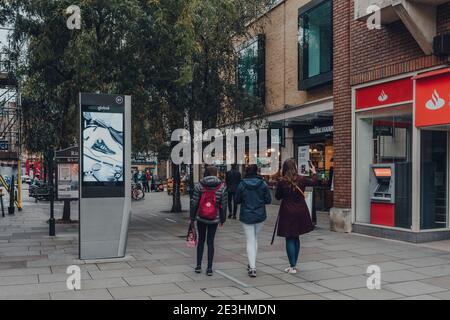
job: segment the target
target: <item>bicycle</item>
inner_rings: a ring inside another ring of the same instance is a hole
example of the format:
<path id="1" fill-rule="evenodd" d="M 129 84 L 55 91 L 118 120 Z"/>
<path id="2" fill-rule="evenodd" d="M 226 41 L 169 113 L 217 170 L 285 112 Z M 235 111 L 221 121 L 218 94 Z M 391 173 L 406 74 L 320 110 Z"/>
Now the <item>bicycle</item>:
<path id="1" fill-rule="evenodd" d="M 133 200 L 138 201 L 143 200 L 145 197 L 145 192 L 143 191 L 143 187 L 141 183 L 137 183 L 132 185 L 132 193 L 131 191 L 132 198 Z"/>

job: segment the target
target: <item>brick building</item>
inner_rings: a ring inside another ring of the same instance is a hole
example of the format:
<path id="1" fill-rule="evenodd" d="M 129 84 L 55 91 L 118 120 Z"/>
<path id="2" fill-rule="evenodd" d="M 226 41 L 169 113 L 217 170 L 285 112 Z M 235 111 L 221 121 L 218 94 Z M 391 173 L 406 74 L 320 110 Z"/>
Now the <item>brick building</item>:
<path id="1" fill-rule="evenodd" d="M 312 161 L 319 170 L 320 186 L 315 187 L 313 203 L 316 210 L 329 210 L 332 205 L 331 179 L 333 164 L 333 141 L 332 56 L 332 1 L 286 0 L 277 2 L 266 15 L 249 27 L 251 35 L 247 39 L 239 41 L 236 47 L 240 57 L 238 69 L 239 84 L 251 94 L 259 95 L 265 102 L 266 112 L 265 117 L 271 128 L 280 128 L 282 133 L 281 161 L 291 158 L 298 159 L 300 170 L 309 171 L 308 159 Z M 312 46 L 308 45 L 313 33 L 315 41 Z"/>
<path id="2" fill-rule="evenodd" d="M 330 215 L 337 229 L 357 232 L 409 241 L 418 242 L 449 238 L 449 119 L 448 115 L 450 79 L 449 58 L 444 49 L 433 45 L 445 40 L 438 37 L 450 31 L 450 1 L 422 1 L 408 0 L 400 1 L 341 0 L 333 1 L 334 41 L 334 96 L 335 206 Z M 369 29 L 367 22 L 375 17 L 381 28 Z M 376 3 L 379 10 L 367 14 L 367 7 Z"/>

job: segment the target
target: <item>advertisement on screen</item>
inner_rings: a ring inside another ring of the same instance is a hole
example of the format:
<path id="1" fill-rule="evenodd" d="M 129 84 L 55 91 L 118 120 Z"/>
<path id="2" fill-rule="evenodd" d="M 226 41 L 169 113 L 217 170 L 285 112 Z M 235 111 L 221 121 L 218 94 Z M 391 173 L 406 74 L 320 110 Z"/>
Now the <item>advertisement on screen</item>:
<path id="1" fill-rule="evenodd" d="M 82 105 L 81 115 L 82 145 L 81 163 L 82 169 L 81 182 L 83 186 L 82 190 L 87 197 L 115 196 L 120 197 L 124 196 L 124 114 L 123 99 L 118 102 L 113 100 L 89 104 Z"/>

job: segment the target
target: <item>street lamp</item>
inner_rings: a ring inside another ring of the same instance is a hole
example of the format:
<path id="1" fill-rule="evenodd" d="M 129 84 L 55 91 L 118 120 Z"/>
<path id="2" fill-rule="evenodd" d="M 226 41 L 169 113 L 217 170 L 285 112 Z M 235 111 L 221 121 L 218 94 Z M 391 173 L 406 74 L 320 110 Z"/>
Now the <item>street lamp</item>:
<path id="1" fill-rule="evenodd" d="M 49 163 L 48 164 L 48 177 L 49 183 L 48 190 L 50 194 L 50 209 L 49 230 L 49 235 L 50 237 L 54 237 L 56 233 L 56 223 L 54 215 L 54 184 L 53 180 L 54 174 L 54 152 L 53 148 L 50 152 L 49 150 L 48 159 Z"/>

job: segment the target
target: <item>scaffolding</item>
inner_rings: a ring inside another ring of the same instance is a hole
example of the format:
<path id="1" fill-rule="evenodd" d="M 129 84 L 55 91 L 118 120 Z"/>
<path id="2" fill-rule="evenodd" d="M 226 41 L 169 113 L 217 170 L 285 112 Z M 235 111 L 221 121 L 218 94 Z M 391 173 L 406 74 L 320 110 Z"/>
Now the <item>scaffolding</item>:
<path id="1" fill-rule="evenodd" d="M 16 182 L 17 189 L 7 185 L 6 181 L 0 175 L 0 182 L 10 194 L 14 194 L 16 201 L 16 205 L 20 211 L 22 207 L 21 164 L 20 158 L 21 152 L 21 106 L 19 86 L 15 77 L 12 72 L 11 65 L 5 48 L 9 47 L 7 34 L 3 34 L 9 30 L 5 28 L 1 28 L 2 34 L 0 34 L 0 162 L 17 165 L 18 170 Z"/>

